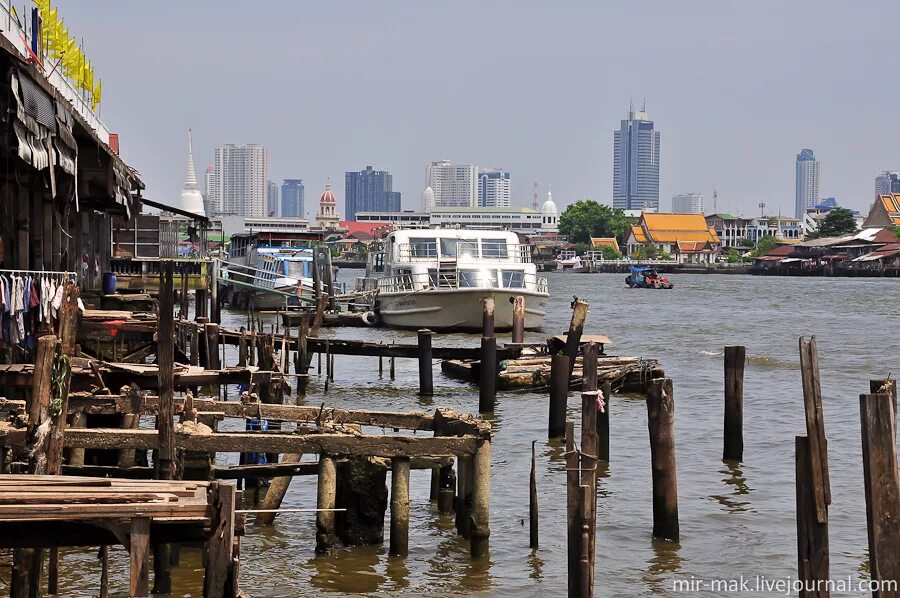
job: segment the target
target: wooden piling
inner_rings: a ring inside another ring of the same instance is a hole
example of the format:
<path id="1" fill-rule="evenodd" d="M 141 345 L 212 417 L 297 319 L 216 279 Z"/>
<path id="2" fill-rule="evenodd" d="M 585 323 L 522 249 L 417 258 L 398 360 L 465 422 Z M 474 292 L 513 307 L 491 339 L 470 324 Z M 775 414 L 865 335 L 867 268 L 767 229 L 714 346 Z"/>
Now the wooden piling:
<path id="1" fill-rule="evenodd" d="M 326 510 L 335 508 L 336 500 L 336 463 L 334 457 L 323 453 L 319 457 L 319 467 L 317 491 L 317 509 L 326 509 L 316 512 L 316 553 L 321 554 L 328 553 L 337 541 L 335 522 L 335 512 Z"/>
<path id="2" fill-rule="evenodd" d="M 196 325 L 190 325 L 190 353 L 189 357 L 190 365 L 194 366 L 198 366 L 200 362 L 199 352 L 200 354 L 199 343 L 199 331 Z"/>
<path id="3" fill-rule="evenodd" d="M 173 281 L 174 261 L 162 261 L 160 271 L 159 314 L 157 352 L 159 397 L 160 407 L 156 422 L 158 433 L 158 443 L 156 471 L 157 479 L 168 480 L 175 478 L 174 409 L 174 356 Z M 171 583 L 168 544 L 158 544 L 154 551 L 154 591 L 160 593 L 170 593 Z M 149 535 L 149 519 L 147 522 Z"/>
<path id="4" fill-rule="evenodd" d="M 535 549 L 539 548 L 539 518 L 538 499 L 536 479 L 536 468 L 535 445 L 536 441 L 532 441 L 531 468 L 529 486 L 529 536 L 530 548 Z"/>
<path id="5" fill-rule="evenodd" d="M 455 478 L 452 464 L 441 465 L 439 473 L 439 485 L 437 505 L 439 513 L 450 513 L 454 511 L 455 491 Z"/>
<path id="6" fill-rule="evenodd" d="M 566 337 L 566 342 L 564 348 L 564 354 L 569 357 L 567 383 L 573 372 L 577 354 L 588 310 L 588 306 L 587 302 L 575 298 L 571 304 L 572 310 L 572 315 Z"/>
<path id="7" fill-rule="evenodd" d="M 246 330 L 244 326 L 240 326 L 240 336 L 238 344 L 238 367 L 246 367 L 247 363 L 247 358 L 248 348 L 247 343 Z"/>
<path id="8" fill-rule="evenodd" d="M 889 580 L 900 581 L 900 510 L 900 481 L 894 431 L 895 425 L 891 395 L 885 393 L 859 395 L 862 438 L 862 449 L 871 581 L 882 582 Z M 880 596 L 896 596 L 895 591 L 881 591 Z"/>
<path id="9" fill-rule="evenodd" d="M 599 351 L 599 346 L 592 342 L 585 345 L 583 349 L 582 386 L 582 391 L 596 391 L 598 388 L 598 378 L 597 363 Z"/>
<path id="10" fill-rule="evenodd" d="M 209 297 L 208 291 L 205 289 L 197 289 L 195 292 L 195 320 L 201 317 L 205 318 L 209 317 L 208 301 Z"/>
<path id="11" fill-rule="evenodd" d="M 395 380 L 395 359 L 392 355 L 392 357 L 390 357 L 389 370 L 389 375 L 391 381 Z"/>
<path id="12" fill-rule="evenodd" d="M 59 551 L 58 547 L 53 547 L 49 550 L 48 569 L 48 581 L 47 583 L 49 596 L 58 594 L 59 564 Z"/>
<path id="13" fill-rule="evenodd" d="M 608 462 L 610 458 L 610 422 L 611 408 L 612 386 L 611 382 L 605 381 L 601 390 L 603 398 L 603 409 L 597 412 L 598 455 L 599 460 Z"/>
<path id="14" fill-rule="evenodd" d="M 513 297 L 512 326 L 511 343 L 518 344 L 524 343 L 525 315 L 525 300 L 524 296 L 517 296 Z"/>
<path id="15" fill-rule="evenodd" d="M 495 302 L 493 297 L 485 297 L 483 300 L 483 320 L 482 337 L 494 337 L 495 321 Z"/>
<path id="16" fill-rule="evenodd" d="M 109 576 L 109 545 L 101 545 L 99 552 L 99 558 L 101 562 L 100 590 L 99 594 L 101 598 L 109 598 L 108 586 Z"/>
<path id="17" fill-rule="evenodd" d="M 587 563 L 582 565 L 581 586 L 583 596 L 594 596 L 594 573 L 595 551 L 596 518 L 597 454 L 598 445 L 597 424 L 597 415 L 598 391 L 594 390 L 582 393 L 581 453 L 580 457 L 581 481 L 582 492 L 581 523 L 582 530 L 587 526 L 587 538 L 582 531 L 581 556 L 587 555 Z M 588 546 L 583 545 L 586 539 Z M 583 571 L 586 566 L 588 571 Z"/>
<path id="18" fill-rule="evenodd" d="M 419 396 L 433 396 L 433 375 L 432 352 L 432 340 L 433 332 L 427 329 L 420 329 L 417 333 L 417 339 L 419 352 L 418 357 L 419 381 Z"/>
<path id="19" fill-rule="evenodd" d="M 149 595 L 149 587 L 150 517 L 136 517 L 131 520 L 129 543 L 130 565 L 130 575 L 129 596 L 134 597 L 145 597 Z"/>
<path id="20" fill-rule="evenodd" d="M 490 480 L 491 458 L 491 444 L 490 439 L 482 438 L 476 442 L 476 451 L 472 461 L 472 509 L 470 517 L 470 553 L 473 558 L 488 556 L 490 531 L 489 519 L 490 509 Z"/>
<path id="21" fill-rule="evenodd" d="M 409 545 L 409 489 L 410 461 L 408 457 L 392 457 L 391 462 L 391 474 L 392 478 L 390 504 L 390 537 L 389 554 L 399 556 L 407 556 Z"/>
<path id="22" fill-rule="evenodd" d="M 221 317 L 218 290 L 219 285 L 218 280 L 218 262 L 214 259 L 209 266 L 212 270 L 209 285 L 210 306 L 209 315 L 211 322 L 218 324 L 221 324 Z"/>
<path id="23" fill-rule="evenodd" d="M 672 380 L 666 378 L 653 380 L 649 385 L 647 398 L 648 422 L 651 452 L 653 508 L 653 536 L 677 542 L 680 536 L 679 531 L 675 442 L 674 398 Z"/>
<path id="24" fill-rule="evenodd" d="M 550 393 L 548 434 L 549 438 L 561 438 L 565 432 L 566 406 L 569 383 L 569 356 L 558 354 L 551 357 Z"/>
<path id="25" fill-rule="evenodd" d="M 279 476 L 272 479 L 261 506 L 261 511 L 272 511 L 270 512 L 261 512 L 257 514 L 253 524 L 258 526 L 272 525 L 282 502 L 292 480 L 294 476 Z M 282 455 L 279 464 L 300 463 L 301 455 L 296 453 L 287 453 Z"/>
<path id="26" fill-rule="evenodd" d="M 894 415 L 894 420 L 896 425 L 897 419 L 898 398 L 897 387 L 897 380 L 892 378 L 886 379 L 870 380 L 870 394 L 887 394 L 891 396 L 892 407 Z M 894 434 L 896 439 L 897 433 L 895 425 Z"/>
<path id="27" fill-rule="evenodd" d="M 816 341 L 814 336 L 808 340 L 800 337 L 799 346 L 807 436 L 809 440 L 809 450 L 811 457 L 813 486 L 815 493 L 817 519 L 821 524 L 828 521 L 828 506 L 831 502 L 830 481 L 827 454 L 827 443 L 824 425 L 824 415 L 819 375 Z"/>
<path id="28" fill-rule="evenodd" d="M 472 455 L 461 455 L 457 457 L 457 487 L 456 510 L 456 522 L 457 532 L 465 538 L 469 537 L 469 526 L 471 486 L 472 460 Z"/>
<path id="29" fill-rule="evenodd" d="M 220 342 L 219 335 L 219 323 L 210 322 L 210 323 L 205 324 L 207 343 L 208 343 L 208 369 L 219 370 L 222 366 L 219 353 L 219 346 Z"/>
<path id="30" fill-rule="evenodd" d="M 498 372 L 497 374 L 497 342 L 495 337 L 481 337 L 479 380 L 479 413 L 493 413 L 495 407 Z"/>
<path id="31" fill-rule="evenodd" d="M 575 448 L 574 435 L 574 422 L 565 421 L 566 492 L 567 508 L 566 514 L 567 536 L 567 577 L 568 597 L 580 597 L 579 565 L 581 540 L 579 514 L 580 494 L 579 457 Z"/>
<path id="32" fill-rule="evenodd" d="M 811 598 L 826 598 L 830 593 L 823 587 L 816 592 L 818 580 L 824 581 L 829 579 L 828 523 L 818 522 L 816 514 L 815 493 L 813 485 L 811 457 L 808 438 L 804 436 L 795 436 L 796 503 L 798 558 L 798 580 L 804 582 L 804 589 L 799 595 Z"/>
<path id="33" fill-rule="evenodd" d="M 726 346 L 724 356 L 724 438 L 723 461 L 743 461 L 743 387 L 745 356 L 746 352 L 745 346 Z"/>
<path id="34" fill-rule="evenodd" d="M 233 553 L 235 541 L 235 519 L 236 489 L 233 485 L 221 483 L 213 483 L 210 488 L 210 502 L 212 506 L 212 514 L 210 525 L 212 532 L 208 545 L 205 570 L 203 596 L 211 598 L 221 598 L 230 594 L 229 589 L 229 579 L 233 577 Z"/>

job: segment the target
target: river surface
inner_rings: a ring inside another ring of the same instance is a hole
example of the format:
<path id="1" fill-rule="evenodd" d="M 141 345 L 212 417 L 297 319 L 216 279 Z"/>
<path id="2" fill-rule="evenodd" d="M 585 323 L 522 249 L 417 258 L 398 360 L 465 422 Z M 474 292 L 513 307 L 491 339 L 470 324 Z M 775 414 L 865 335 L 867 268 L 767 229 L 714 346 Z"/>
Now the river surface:
<path id="1" fill-rule="evenodd" d="M 586 332 L 606 334 L 615 342 L 608 353 L 657 358 L 674 382 L 681 545 L 652 540 L 651 477 L 645 400 L 640 396 L 613 396 L 611 416 L 611 459 L 599 482 L 596 582 L 598 596 L 675 595 L 674 580 L 796 577 L 794 437 L 805 433 L 798 351 L 800 335 L 817 335 L 833 498 L 830 513 L 831 575 L 835 578 L 867 579 L 867 543 L 858 395 L 868 391 L 868 380 L 900 371 L 900 285 L 896 280 L 674 275 L 674 291 L 627 289 L 620 274 L 550 274 L 551 298 L 543 332 L 528 332 L 528 341 L 540 341 L 567 328 L 573 294 L 590 302 Z M 452 516 L 439 516 L 429 499 L 429 471 L 412 471 L 408 559 L 389 557 L 384 546 L 338 550 L 329 556 L 316 556 L 314 514 L 280 515 L 274 527 L 261 530 L 249 524 L 242 542 L 241 582 L 249 596 L 341 595 L 361 592 L 383 596 L 563 596 L 566 588 L 565 477 L 561 445 L 547 441 L 547 397 L 545 393 L 499 393 L 494 417 L 489 558 L 471 561 L 467 542 L 455 534 Z M 326 395 L 314 371 L 304 404 L 366 409 L 412 410 L 444 405 L 463 411 L 477 412 L 477 387 L 446 378 L 435 363 L 435 395 L 432 401 L 417 398 L 417 363 L 413 360 L 396 360 L 396 381 L 378 378 L 377 359 L 337 356 L 335 380 Z M 723 405 L 723 346 L 745 344 L 749 356 L 745 375 L 744 464 L 732 468 L 721 462 Z M 97 595 L 95 552 L 64 552 L 60 584 L 70 596 Z M 201 596 L 202 570 L 197 551 L 186 551 L 173 573 L 174 595 Z M 528 491 L 531 441 L 536 439 L 540 517 L 540 549 L 529 549 Z M 326 330 L 325 335 L 374 340 L 415 342 L 415 332 L 348 328 Z M 307 508 L 316 506 L 315 477 L 294 479 L 283 506 Z M 127 589 L 127 557 L 122 547 L 112 549 L 113 591 Z M 477 335 L 436 335 L 434 345 L 477 344 Z M 580 422 L 579 398 L 570 395 L 569 418 Z M 225 325 L 245 324 L 244 314 L 224 313 Z M 341 271 L 341 280 L 353 280 L 354 271 Z"/>

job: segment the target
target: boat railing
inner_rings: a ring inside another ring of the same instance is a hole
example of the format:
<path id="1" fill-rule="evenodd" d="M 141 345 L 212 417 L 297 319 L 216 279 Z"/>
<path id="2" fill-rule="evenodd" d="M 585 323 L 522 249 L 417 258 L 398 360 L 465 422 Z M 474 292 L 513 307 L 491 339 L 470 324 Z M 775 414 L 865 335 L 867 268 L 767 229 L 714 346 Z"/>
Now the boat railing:
<path id="1" fill-rule="evenodd" d="M 418 241 L 398 244 L 398 261 L 405 262 L 414 262 L 442 260 L 472 260 L 476 259 L 514 263 L 531 263 L 532 259 L 531 246 L 525 244 L 477 240 L 450 240 L 445 239 L 437 241 Z"/>
<path id="2" fill-rule="evenodd" d="M 377 284 L 378 291 L 382 293 L 411 292 L 433 289 L 450 290 L 477 288 L 489 288 L 533 290 L 540 293 L 549 293 L 548 278 L 531 273 L 517 272 L 497 275 L 495 270 L 490 277 L 476 276 L 473 271 L 466 269 L 443 269 L 425 274 L 403 274 L 394 276 L 379 278 Z"/>

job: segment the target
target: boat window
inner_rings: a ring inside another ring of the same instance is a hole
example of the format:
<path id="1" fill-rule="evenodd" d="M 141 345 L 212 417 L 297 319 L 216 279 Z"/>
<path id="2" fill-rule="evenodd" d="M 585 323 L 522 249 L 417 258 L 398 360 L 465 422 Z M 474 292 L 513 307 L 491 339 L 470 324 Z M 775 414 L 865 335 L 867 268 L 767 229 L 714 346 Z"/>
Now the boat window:
<path id="1" fill-rule="evenodd" d="M 502 271 L 503 288 L 525 288 L 525 273 L 522 271 Z"/>
<path id="2" fill-rule="evenodd" d="M 436 238 L 418 238 L 410 240 L 410 257 L 437 257 Z"/>
<path id="3" fill-rule="evenodd" d="M 504 259 L 508 257 L 508 249 L 506 239 L 492 239 L 486 238 L 481 240 L 482 246 L 482 255 L 484 258 L 499 259 Z"/>
<path id="4" fill-rule="evenodd" d="M 456 246 L 458 258 L 467 259 L 473 259 L 478 257 L 478 244 L 477 240 L 458 240 Z"/>
<path id="5" fill-rule="evenodd" d="M 479 270 L 458 270 L 458 288 L 472 288 L 480 286 L 478 278 Z"/>
<path id="6" fill-rule="evenodd" d="M 285 268 L 285 274 L 286 276 L 299 279 L 306 276 L 304 267 L 307 262 L 291 260 L 284 260 Z"/>

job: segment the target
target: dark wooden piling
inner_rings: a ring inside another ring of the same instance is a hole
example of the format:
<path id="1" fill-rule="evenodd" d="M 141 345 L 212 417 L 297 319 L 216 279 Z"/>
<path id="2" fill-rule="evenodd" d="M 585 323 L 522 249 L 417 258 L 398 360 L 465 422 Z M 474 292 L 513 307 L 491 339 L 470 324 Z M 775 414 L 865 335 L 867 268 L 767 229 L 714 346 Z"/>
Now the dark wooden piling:
<path id="1" fill-rule="evenodd" d="M 217 324 L 221 324 L 221 316 L 218 289 L 219 285 L 218 280 L 218 261 L 213 261 L 209 266 L 212 271 L 209 277 L 209 300 L 210 306 L 209 313 L 210 321 Z"/>
<path id="2" fill-rule="evenodd" d="M 582 393 L 581 451 L 580 460 L 582 496 L 581 517 L 582 540 L 580 566 L 581 592 L 582 596 L 594 596 L 594 576 L 596 521 L 597 453 L 598 446 L 597 419 L 598 391 L 593 390 Z M 587 540 L 587 546 L 583 545 Z"/>
<path id="3" fill-rule="evenodd" d="M 451 513 L 454 509 L 456 479 L 451 461 L 450 463 L 441 466 L 439 474 L 439 486 L 437 504 L 439 513 Z"/>
<path id="4" fill-rule="evenodd" d="M 525 300 L 524 296 L 517 296 L 513 298 L 512 325 L 511 342 L 518 344 L 524 343 L 525 315 Z"/>
<path id="5" fill-rule="evenodd" d="M 200 345 L 199 341 L 200 335 L 197 326 L 191 324 L 190 331 L 190 350 L 189 361 L 191 366 L 198 366 L 200 363 Z"/>
<path id="6" fill-rule="evenodd" d="M 549 438 L 561 438 L 565 432 L 566 406 L 569 383 L 569 356 L 556 354 L 552 356 L 551 361 L 549 416 L 548 434 Z"/>
<path id="7" fill-rule="evenodd" d="M 174 409 L 174 357 L 173 282 L 174 261 L 163 261 L 161 265 L 160 278 L 158 335 L 157 350 L 159 396 L 160 408 L 156 423 L 158 434 L 157 469 L 157 479 L 170 480 L 175 478 Z M 171 590 L 171 580 L 169 560 L 170 555 L 169 544 L 159 544 L 155 546 L 154 570 L 154 592 L 168 594 Z M 147 520 L 148 527 L 147 532 L 149 536 L 149 520 Z"/>
<path id="8" fill-rule="evenodd" d="M 417 334 L 419 354 L 418 358 L 419 374 L 419 396 L 433 396 L 433 374 L 432 351 L 432 340 L 433 332 L 427 329 L 420 329 Z"/>
<path id="9" fill-rule="evenodd" d="M 336 502 L 336 462 L 334 457 L 326 454 L 320 454 L 317 490 L 317 509 L 324 509 L 316 512 L 316 552 L 320 554 L 327 553 L 337 542 L 334 510 Z"/>
<path id="10" fill-rule="evenodd" d="M 568 378 L 571 378 L 575 363 L 577 354 L 581 339 L 588 310 L 588 306 L 587 302 L 575 298 L 571 304 L 572 310 L 572 314 L 564 348 L 564 354 L 569 357 L 568 370 Z"/>
<path id="11" fill-rule="evenodd" d="M 209 294 L 206 289 L 197 289 L 195 292 L 195 320 L 202 317 L 207 319 L 209 316 L 208 304 Z"/>
<path id="12" fill-rule="evenodd" d="M 491 454 L 491 443 L 489 438 L 480 438 L 476 444 L 476 451 L 472 461 L 472 510 L 470 516 L 470 553 L 473 558 L 487 557 L 489 550 L 490 527 L 489 522 L 490 486 Z"/>
<path id="13" fill-rule="evenodd" d="M 395 380 L 395 359 L 393 356 L 390 358 L 389 369 L 389 375 L 391 381 Z"/>
<path id="14" fill-rule="evenodd" d="M 746 350 L 744 346 L 726 346 L 724 357 L 724 438 L 723 461 L 743 461 L 743 383 L 745 358 Z"/>
<path id="15" fill-rule="evenodd" d="M 538 499 L 536 479 L 536 468 L 535 445 L 536 441 L 532 441 L 530 480 L 529 481 L 529 538 L 530 548 L 535 549 L 539 548 L 539 516 Z"/>
<path id="16" fill-rule="evenodd" d="M 824 425 L 824 416 L 820 383 L 816 342 L 814 336 L 808 340 L 800 337 L 799 346 L 807 436 L 809 440 L 809 451 L 811 456 L 813 487 L 815 491 L 815 502 L 818 522 L 825 524 L 828 520 L 828 506 L 831 502 L 830 481 L 827 454 L 827 443 Z"/>
<path id="17" fill-rule="evenodd" d="M 648 423 L 651 453 L 653 508 L 653 536 L 677 542 L 679 541 L 679 530 L 675 441 L 674 397 L 672 379 L 667 378 L 653 380 L 648 387 L 647 403 L 648 411 Z"/>
<path id="18" fill-rule="evenodd" d="M 567 526 L 567 565 L 568 597 L 580 597 L 580 589 L 579 566 L 581 539 L 579 515 L 580 491 L 579 458 L 578 453 L 575 448 L 574 435 L 574 422 L 565 421 L 566 488 L 567 504 L 566 522 Z"/>
<path id="19" fill-rule="evenodd" d="M 798 557 L 798 579 L 804 582 L 804 590 L 799 595 L 811 598 L 825 598 L 830 594 L 822 583 L 820 589 L 817 584 L 818 579 L 824 581 L 829 579 L 828 524 L 819 522 L 816 515 L 815 493 L 812 475 L 812 464 L 808 438 L 804 436 L 796 436 L 795 441 L 796 501 Z"/>
<path id="20" fill-rule="evenodd" d="M 149 595 L 149 591 L 150 517 L 135 517 L 131 522 L 129 541 L 130 582 L 129 587 L 129 597 L 145 597 Z"/>
<path id="21" fill-rule="evenodd" d="M 482 300 L 483 304 L 482 337 L 493 337 L 495 328 L 495 300 L 491 297 L 487 297 Z"/>
<path id="22" fill-rule="evenodd" d="M 870 380 L 870 394 L 887 394 L 891 396 L 892 407 L 894 415 L 895 427 L 894 426 L 895 440 L 896 438 L 896 429 L 898 401 L 897 384 L 897 380 L 892 378 L 886 379 Z"/>
<path id="23" fill-rule="evenodd" d="M 605 381 L 601 389 L 603 400 L 603 409 L 597 412 L 598 455 L 599 460 L 608 462 L 610 458 L 610 422 L 611 408 L 612 386 L 611 382 Z"/>
<path id="24" fill-rule="evenodd" d="M 410 459 L 406 457 L 392 457 L 391 462 L 391 478 L 392 476 L 390 503 L 390 535 L 389 554 L 399 556 L 407 556 L 409 547 L 409 491 Z"/>
<path id="25" fill-rule="evenodd" d="M 109 576 L 109 545 L 102 545 L 100 548 L 98 557 L 101 562 L 100 591 L 99 594 L 101 598 L 109 598 L 108 586 Z"/>
<path id="26" fill-rule="evenodd" d="M 460 455 L 457 459 L 457 491 L 456 514 L 456 522 L 457 532 L 465 538 L 469 538 L 469 529 L 471 509 L 472 477 L 472 455 Z"/>
<path id="27" fill-rule="evenodd" d="M 206 332 L 208 359 L 208 369 L 220 370 L 222 366 L 219 351 L 220 340 L 219 337 L 219 323 L 210 322 L 205 325 Z"/>
<path id="28" fill-rule="evenodd" d="M 479 413 L 492 413 L 495 409 L 497 386 L 497 342 L 495 336 L 481 338 L 480 362 L 479 377 Z"/>
<path id="29" fill-rule="evenodd" d="M 236 490 L 233 485 L 221 483 L 213 483 L 210 488 L 210 502 L 212 506 L 212 514 L 210 525 L 212 532 L 206 555 L 203 596 L 208 597 L 222 597 L 234 595 L 231 590 L 235 582 L 233 553 L 235 541 L 235 518 Z"/>
<path id="30" fill-rule="evenodd" d="M 244 326 L 240 326 L 240 336 L 238 344 L 238 367 L 246 367 L 248 350 L 246 330 Z"/>
<path id="31" fill-rule="evenodd" d="M 595 343 L 591 342 L 583 346 L 582 391 L 596 391 L 598 388 L 598 378 L 597 363 L 599 351 L 599 346 Z"/>
<path id="32" fill-rule="evenodd" d="M 895 426 L 891 396 L 883 393 L 859 395 L 860 407 L 863 463 L 871 581 L 878 582 L 891 580 L 900 581 L 900 509 L 900 481 L 894 431 Z M 884 596 L 896 596 L 896 590 L 872 594 Z"/>

